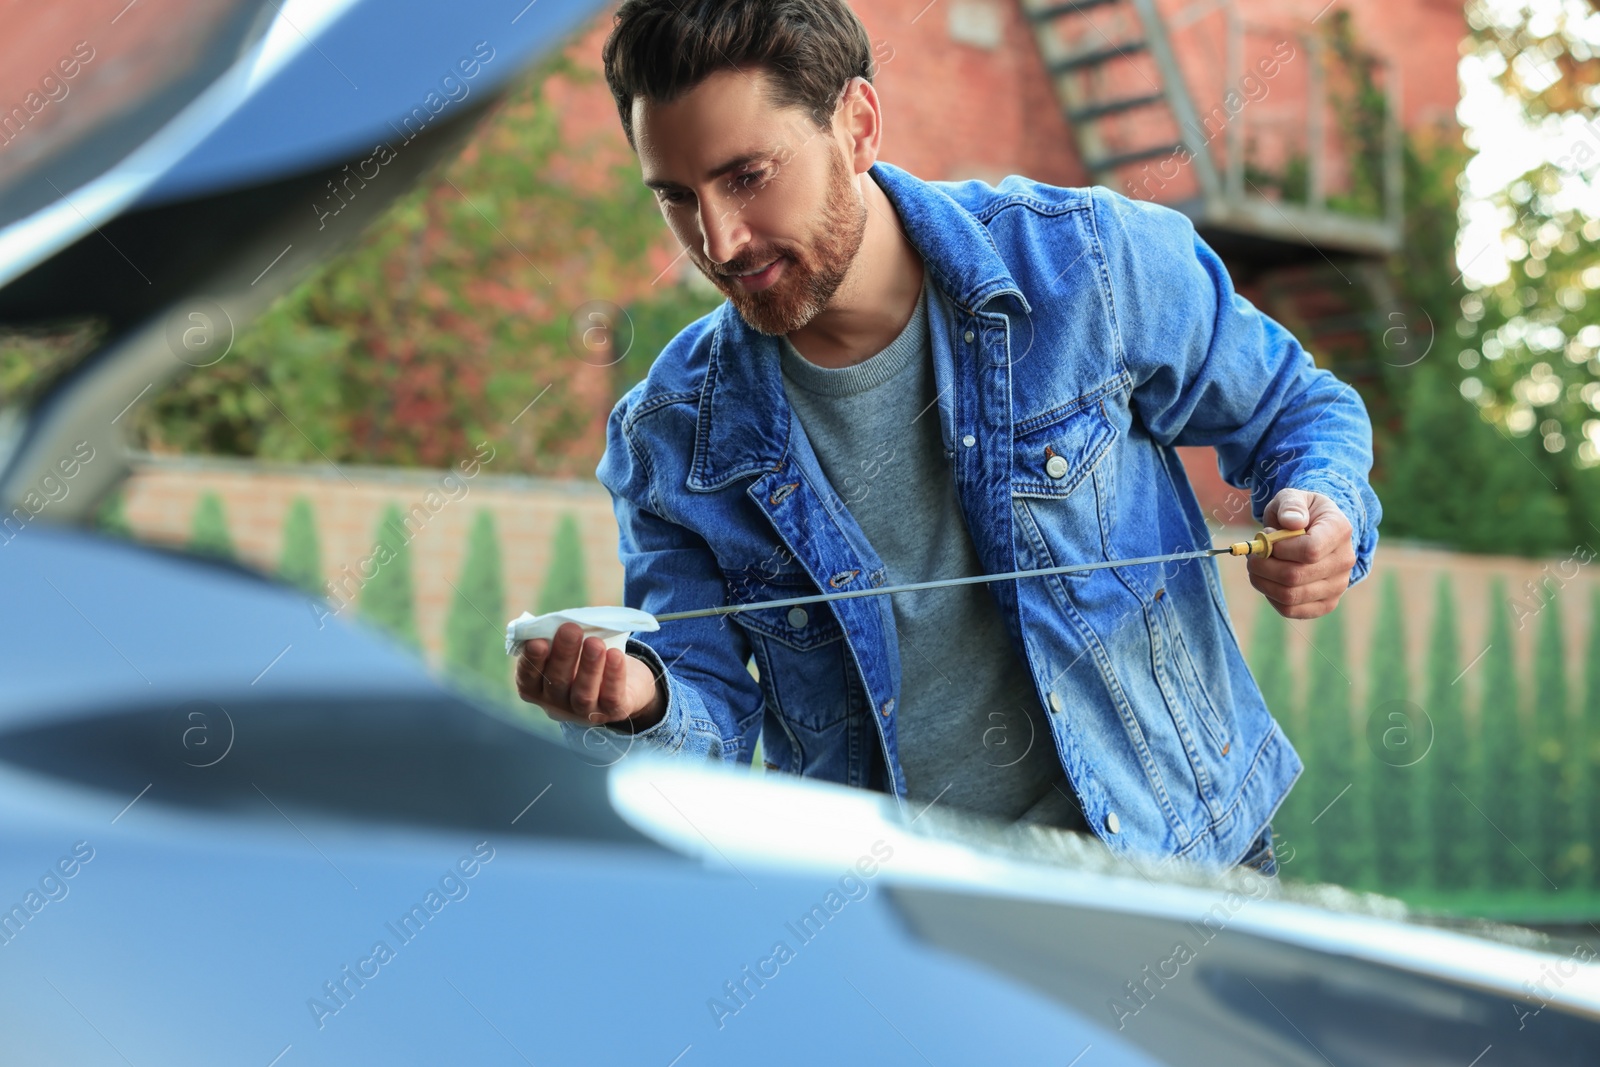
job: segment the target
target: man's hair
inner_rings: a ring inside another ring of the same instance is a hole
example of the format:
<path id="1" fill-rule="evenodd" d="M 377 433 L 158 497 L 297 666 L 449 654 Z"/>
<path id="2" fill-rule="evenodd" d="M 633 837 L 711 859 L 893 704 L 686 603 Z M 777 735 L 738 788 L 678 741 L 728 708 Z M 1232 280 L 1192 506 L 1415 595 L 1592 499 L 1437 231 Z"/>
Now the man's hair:
<path id="1" fill-rule="evenodd" d="M 638 151 L 631 116 L 635 96 L 660 104 L 671 103 L 695 88 L 709 75 L 725 69 L 749 74 L 759 67 L 769 73 L 765 101 L 774 109 L 802 107 L 819 130 L 827 130 L 843 89 L 853 76 L 871 81 L 876 71 L 871 44 L 863 24 L 844 0 L 683 0 L 623 0 L 602 51 L 605 77 L 616 102 L 629 146 Z"/>

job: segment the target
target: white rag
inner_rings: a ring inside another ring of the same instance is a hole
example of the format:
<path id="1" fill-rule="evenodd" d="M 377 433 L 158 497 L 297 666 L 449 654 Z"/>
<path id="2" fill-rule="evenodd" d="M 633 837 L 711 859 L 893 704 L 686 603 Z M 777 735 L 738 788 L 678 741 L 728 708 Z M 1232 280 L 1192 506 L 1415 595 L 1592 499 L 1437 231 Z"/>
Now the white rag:
<path id="1" fill-rule="evenodd" d="M 584 637 L 601 637 L 607 648 L 625 649 L 627 641 L 635 632 L 659 631 L 659 624 L 653 615 L 641 610 L 623 607 L 596 606 L 567 609 L 536 616 L 525 612 L 509 622 L 506 629 L 506 650 L 508 655 L 518 655 L 526 641 L 536 638 L 551 639 L 562 623 L 575 622 L 582 628 Z"/>

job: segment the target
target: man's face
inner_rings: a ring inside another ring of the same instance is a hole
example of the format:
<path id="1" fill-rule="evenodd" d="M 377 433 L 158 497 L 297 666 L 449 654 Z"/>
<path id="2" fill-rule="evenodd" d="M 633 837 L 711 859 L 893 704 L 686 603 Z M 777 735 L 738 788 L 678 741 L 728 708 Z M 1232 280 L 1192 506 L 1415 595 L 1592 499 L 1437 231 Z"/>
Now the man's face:
<path id="1" fill-rule="evenodd" d="M 635 98 L 633 115 L 635 135 L 645 183 L 655 188 L 664 218 L 694 263 L 730 301 L 751 328 L 768 335 L 788 334 L 808 324 L 832 299 L 862 244 L 868 212 L 835 133 L 819 130 L 800 109 L 772 110 L 756 89 L 765 72 L 715 72 L 673 104 L 661 105 Z M 776 266 L 746 280 L 735 276 L 776 262 Z"/>

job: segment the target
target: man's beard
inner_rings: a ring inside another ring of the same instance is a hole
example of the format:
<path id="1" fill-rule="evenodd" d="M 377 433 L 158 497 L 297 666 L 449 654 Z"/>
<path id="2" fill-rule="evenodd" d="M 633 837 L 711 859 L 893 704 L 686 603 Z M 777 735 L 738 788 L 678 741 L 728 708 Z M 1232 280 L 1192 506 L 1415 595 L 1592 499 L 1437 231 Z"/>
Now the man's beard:
<path id="1" fill-rule="evenodd" d="M 751 328 L 765 335 L 781 336 L 802 328 L 826 307 L 841 284 L 862 243 L 867 221 L 867 208 L 860 201 L 841 154 L 830 151 L 828 188 L 811 249 L 771 249 L 763 255 L 782 255 L 788 258 L 776 283 L 757 293 L 746 292 L 736 280 L 714 273 L 711 278 Z M 761 261 L 746 259 L 748 266 L 759 266 Z"/>

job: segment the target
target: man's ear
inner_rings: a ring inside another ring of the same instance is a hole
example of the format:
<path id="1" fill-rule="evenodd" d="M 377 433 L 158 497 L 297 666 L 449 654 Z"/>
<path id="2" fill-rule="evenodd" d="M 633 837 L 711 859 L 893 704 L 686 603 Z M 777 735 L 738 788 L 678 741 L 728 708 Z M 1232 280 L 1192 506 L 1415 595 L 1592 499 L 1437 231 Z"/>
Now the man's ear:
<path id="1" fill-rule="evenodd" d="M 847 84 L 843 104 L 843 132 L 847 139 L 847 160 L 855 174 L 865 173 L 877 161 L 883 130 L 881 103 L 872 84 L 864 78 L 855 75 Z"/>

